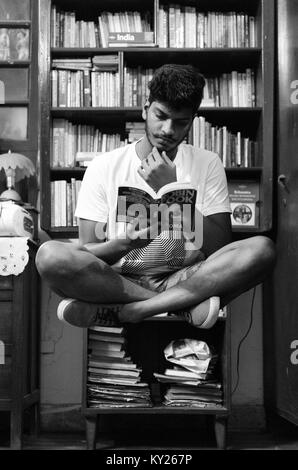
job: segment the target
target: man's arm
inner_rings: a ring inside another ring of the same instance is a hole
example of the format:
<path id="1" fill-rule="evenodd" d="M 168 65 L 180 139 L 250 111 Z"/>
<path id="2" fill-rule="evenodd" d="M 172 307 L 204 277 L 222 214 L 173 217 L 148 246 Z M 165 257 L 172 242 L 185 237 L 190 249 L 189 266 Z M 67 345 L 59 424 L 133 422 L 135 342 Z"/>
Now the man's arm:
<path id="1" fill-rule="evenodd" d="M 201 249 L 207 258 L 213 253 L 218 250 L 222 247 L 232 242 L 232 234 L 230 213 L 226 212 L 224 213 L 218 213 L 203 217 L 203 245 Z"/>
<path id="2" fill-rule="evenodd" d="M 132 223 L 127 224 L 126 231 L 121 234 L 116 238 L 106 241 L 105 233 L 106 223 L 79 218 L 79 243 L 87 250 L 111 266 L 133 249 L 144 247 L 150 242 L 150 238 L 147 236 L 150 228 L 139 231 L 136 228 L 136 224 Z M 145 238 L 141 238 L 143 234 Z"/>

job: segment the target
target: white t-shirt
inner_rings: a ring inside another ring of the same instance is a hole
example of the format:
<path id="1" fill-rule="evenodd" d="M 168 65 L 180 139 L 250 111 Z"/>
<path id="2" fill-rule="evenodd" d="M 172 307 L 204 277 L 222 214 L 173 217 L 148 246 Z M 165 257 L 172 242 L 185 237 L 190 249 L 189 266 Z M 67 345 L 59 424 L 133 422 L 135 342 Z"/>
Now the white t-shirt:
<path id="1" fill-rule="evenodd" d="M 154 191 L 142 178 L 137 171 L 140 166 L 141 161 L 136 152 L 136 142 L 95 157 L 86 169 L 79 194 L 75 214 L 78 218 L 107 223 L 107 239 L 111 238 L 111 235 L 123 231 L 123 223 L 115 224 L 117 203 L 118 187 L 124 184 L 139 187 L 154 195 Z M 197 190 L 196 207 L 205 217 L 216 213 L 231 212 L 225 171 L 218 154 L 183 143 L 179 147 L 174 161 L 177 171 L 177 182 L 190 182 Z M 183 239 L 179 240 L 170 239 L 162 233 L 145 247 L 132 250 L 111 267 L 119 272 L 126 273 L 153 274 L 160 272 L 170 272 L 192 264 L 203 257 L 199 250 L 193 251 L 185 250 Z"/>

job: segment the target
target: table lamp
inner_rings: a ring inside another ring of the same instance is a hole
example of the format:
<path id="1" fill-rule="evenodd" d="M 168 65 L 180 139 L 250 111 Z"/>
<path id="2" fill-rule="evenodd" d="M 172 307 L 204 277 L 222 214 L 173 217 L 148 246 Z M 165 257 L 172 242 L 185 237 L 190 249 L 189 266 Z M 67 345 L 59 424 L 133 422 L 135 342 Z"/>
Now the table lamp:
<path id="1" fill-rule="evenodd" d="M 7 188 L 0 196 L 0 200 L 12 200 L 17 202 L 21 202 L 21 197 L 15 189 L 15 183 L 25 178 L 35 174 L 35 169 L 34 165 L 30 159 L 23 155 L 18 153 L 12 153 L 9 149 L 8 153 L 0 154 L 0 171 L 4 170 L 6 177 L 6 182 Z"/>

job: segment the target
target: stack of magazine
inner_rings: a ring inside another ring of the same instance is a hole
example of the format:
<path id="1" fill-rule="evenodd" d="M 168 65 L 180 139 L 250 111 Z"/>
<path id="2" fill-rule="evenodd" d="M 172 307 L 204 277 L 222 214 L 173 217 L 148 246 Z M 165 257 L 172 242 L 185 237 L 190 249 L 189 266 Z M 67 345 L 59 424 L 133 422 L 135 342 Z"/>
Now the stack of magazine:
<path id="1" fill-rule="evenodd" d="M 142 369 L 127 355 L 126 348 L 125 327 L 110 327 L 94 326 L 89 328 L 88 337 L 87 399 L 89 407 L 146 407 L 151 405 L 149 385 L 141 380 L 141 375 Z"/>
<path id="2" fill-rule="evenodd" d="M 214 370 L 218 357 L 208 346 L 205 342 L 193 339 L 186 338 L 172 341 L 164 350 L 165 358 L 174 365 L 170 368 L 166 368 L 163 374 L 158 373 L 154 373 L 155 378 L 162 383 L 167 384 L 167 388 L 164 396 L 163 404 L 167 406 L 187 406 L 200 407 L 204 408 L 209 406 L 218 407 L 222 407 L 222 384 L 216 377 Z"/>

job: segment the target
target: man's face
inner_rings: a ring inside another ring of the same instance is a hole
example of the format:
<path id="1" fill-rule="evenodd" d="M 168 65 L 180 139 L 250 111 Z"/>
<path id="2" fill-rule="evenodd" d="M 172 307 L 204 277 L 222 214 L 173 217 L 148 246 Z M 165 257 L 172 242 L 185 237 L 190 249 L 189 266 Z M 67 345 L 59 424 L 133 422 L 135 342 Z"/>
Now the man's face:
<path id="1" fill-rule="evenodd" d="M 159 152 L 165 151 L 169 157 L 176 155 L 177 147 L 185 138 L 192 124 L 193 118 L 194 117 L 192 109 L 187 107 L 178 110 L 171 108 L 166 104 L 158 101 L 154 101 L 149 105 L 145 105 L 143 112 L 143 117 L 146 122 L 146 135 L 151 145 L 156 147 Z"/>

